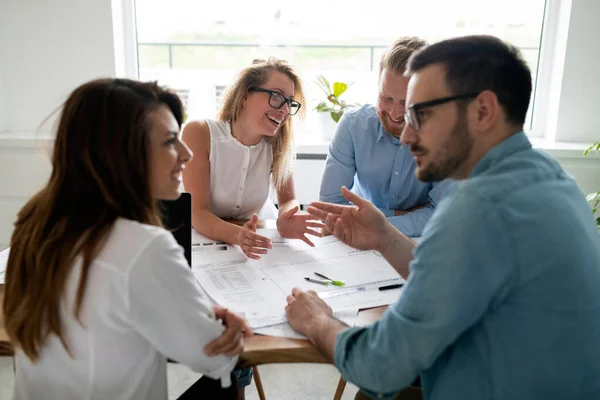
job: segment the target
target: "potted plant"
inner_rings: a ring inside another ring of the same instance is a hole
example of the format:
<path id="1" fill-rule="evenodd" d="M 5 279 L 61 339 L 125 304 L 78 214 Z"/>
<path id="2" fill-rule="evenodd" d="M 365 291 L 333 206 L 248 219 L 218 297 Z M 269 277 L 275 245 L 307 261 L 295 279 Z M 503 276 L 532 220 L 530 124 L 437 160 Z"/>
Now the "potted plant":
<path id="1" fill-rule="evenodd" d="M 318 75 L 316 83 L 326 96 L 326 100 L 319 102 L 315 109 L 318 113 L 319 122 L 321 133 L 325 140 L 330 140 L 334 135 L 337 123 L 347 109 L 360 105 L 356 103 L 349 104 L 345 101 L 340 99 L 340 96 L 348 89 L 349 85 L 343 82 L 335 81 L 332 86 L 329 81 L 322 75 Z"/>
<path id="2" fill-rule="evenodd" d="M 594 217 L 595 217 L 598 229 L 600 230 L 600 191 L 599 191 L 588 194 L 586 198 L 591 205 Z M 600 151 L 600 140 L 591 145 L 588 149 L 584 151 L 584 156 L 588 154 L 591 151 L 596 151 L 596 152 Z"/>

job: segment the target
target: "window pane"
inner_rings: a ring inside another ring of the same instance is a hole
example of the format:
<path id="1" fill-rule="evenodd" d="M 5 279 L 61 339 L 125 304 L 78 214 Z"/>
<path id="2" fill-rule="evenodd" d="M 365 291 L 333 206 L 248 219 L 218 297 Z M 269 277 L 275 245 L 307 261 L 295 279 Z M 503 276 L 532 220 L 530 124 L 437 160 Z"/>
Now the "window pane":
<path id="1" fill-rule="evenodd" d="M 318 74 L 323 74 L 331 81 L 354 83 L 344 95 L 348 102 L 371 103 L 376 102 L 378 61 L 386 47 L 400 36 L 419 36 L 431 43 L 451 37 L 473 34 L 491 34 L 506 40 L 519 47 L 535 78 L 537 70 L 545 5 L 545 0 L 498 0 L 494 1 L 466 0 L 386 0 L 375 3 L 365 2 L 349 7 L 345 0 L 305 0 L 298 2 L 227 0 L 207 3 L 195 0 L 136 0 L 136 13 L 140 79 L 153 79 L 189 94 L 189 116 L 214 117 L 222 87 L 228 85 L 235 73 L 255 59 L 275 56 L 286 59 L 297 66 L 305 79 L 308 98 L 307 110 L 312 110 L 323 96 L 314 82 Z M 308 125 L 314 113 L 308 112 Z M 529 110 L 529 121 L 534 110 Z"/>

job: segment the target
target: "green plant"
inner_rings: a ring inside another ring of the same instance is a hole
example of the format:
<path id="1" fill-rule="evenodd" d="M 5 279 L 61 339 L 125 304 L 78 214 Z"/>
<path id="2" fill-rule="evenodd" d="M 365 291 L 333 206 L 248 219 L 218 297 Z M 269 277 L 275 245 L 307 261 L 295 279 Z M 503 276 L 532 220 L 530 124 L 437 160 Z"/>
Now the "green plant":
<path id="1" fill-rule="evenodd" d="M 359 106 L 359 104 L 355 103 L 350 104 L 345 102 L 344 100 L 340 100 L 340 96 L 348 89 L 349 85 L 345 83 L 335 81 L 332 86 L 327 79 L 322 75 L 318 75 L 316 83 L 325 94 L 328 100 L 322 101 L 314 108 L 317 112 L 326 112 L 330 113 L 332 119 L 337 123 L 348 108 Z"/>
<path id="2" fill-rule="evenodd" d="M 586 198 L 592 207 L 594 217 L 596 218 L 597 227 L 600 231 L 600 191 L 599 191 L 588 194 Z M 591 151 L 600 152 L 600 141 L 596 141 L 598 142 L 593 143 L 589 148 L 584 151 L 584 156 L 588 154 Z"/>

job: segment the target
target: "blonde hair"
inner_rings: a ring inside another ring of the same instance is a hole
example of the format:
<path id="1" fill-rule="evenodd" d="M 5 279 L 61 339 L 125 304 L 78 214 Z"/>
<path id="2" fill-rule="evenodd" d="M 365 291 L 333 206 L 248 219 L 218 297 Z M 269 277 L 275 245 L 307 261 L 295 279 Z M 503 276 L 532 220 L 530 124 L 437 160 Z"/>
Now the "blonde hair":
<path id="1" fill-rule="evenodd" d="M 398 74 L 403 74 L 406 70 L 408 61 L 410 57 L 414 52 L 427 46 L 427 42 L 419 37 L 401 37 L 395 41 L 392 45 L 383 55 L 380 62 L 379 77 L 384 69 L 389 69 Z"/>
<path id="2" fill-rule="evenodd" d="M 248 94 L 251 87 L 259 87 L 266 82 L 273 71 L 278 71 L 288 76 L 294 84 L 295 92 L 294 99 L 304 105 L 305 99 L 301 77 L 292 65 L 285 61 L 274 57 L 270 57 L 266 60 L 254 60 L 251 65 L 241 71 L 224 96 L 221 108 L 217 118 L 223 121 L 236 121 L 243 109 L 243 102 Z M 272 181 L 275 187 L 280 188 L 291 174 L 294 155 L 293 126 L 293 118 L 288 118 L 280 128 L 278 134 L 268 139 L 273 151 Z M 305 107 L 301 107 L 299 113 L 302 117 L 306 111 Z"/>

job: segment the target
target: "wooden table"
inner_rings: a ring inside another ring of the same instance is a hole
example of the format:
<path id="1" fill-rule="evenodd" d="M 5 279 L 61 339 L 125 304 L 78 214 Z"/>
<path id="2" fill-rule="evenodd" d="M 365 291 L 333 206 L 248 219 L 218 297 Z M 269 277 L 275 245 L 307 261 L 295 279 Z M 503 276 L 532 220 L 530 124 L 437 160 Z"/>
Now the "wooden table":
<path id="1" fill-rule="evenodd" d="M 244 350 L 240 356 L 240 361 L 239 365 L 242 367 L 253 366 L 264 364 L 281 363 L 331 363 L 331 361 L 326 359 L 308 340 L 302 339 L 294 339 L 279 337 L 258 335 L 255 335 L 245 340 Z M 383 306 L 359 311 L 356 326 L 364 326 L 370 324 L 380 319 L 387 306 Z"/>
<path id="2" fill-rule="evenodd" d="M 237 368 L 254 367 L 262 364 L 285 363 L 331 363 L 332 361 L 324 357 L 317 348 L 312 345 L 308 340 L 259 335 L 255 335 L 245 340 L 245 345 L 238 362 Z M 0 284 L 0 356 L 14 356 L 14 350 L 5 331 L 2 308 L 4 284 Z M 380 319 L 387 306 L 383 306 L 359 311 L 356 326 L 362 326 L 367 325 Z M 258 370 L 254 368 L 255 380 L 260 399 L 265 399 L 264 391 Z M 341 399 L 346 383 L 341 377 L 333 399 Z M 258 227 L 262 228 L 275 229 L 276 225 L 274 220 L 259 221 Z M 234 221 L 234 223 L 243 225 L 244 221 Z"/>
<path id="3" fill-rule="evenodd" d="M 259 335 L 255 335 L 245 340 L 244 352 L 240 355 L 239 367 L 244 367 L 255 366 L 263 364 L 280 363 L 330 363 L 308 340 Z M 12 356 L 14 353 L 13 348 L 5 331 L 2 311 L 3 289 L 4 285 L 0 284 L 0 355 L 5 356 Z M 362 326 L 367 325 L 376 321 L 380 318 L 387 306 L 383 306 L 360 311 L 357 322 L 357 326 Z M 258 223 L 260 228 L 275 229 L 275 220 L 265 220 Z M 230 221 L 238 224 L 242 224 L 246 221 Z"/>
<path id="4" fill-rule="evenodd" d="M 281 363 L 330 363 L 308 340 L 258 335 L 254 335 L 246 339 L 244 349 L 240 357 L 239 367 L 257 366 L 262 364 Z M 379 307 L 360 311 L 357 322 L 358 326 L 366 325 L 374 322 L 380 318 L 386 307 Z M 12 356 L 14 352 L 11 344 L 4 328 L 3 314 L 0 307 L 0 356 Z M 1 308 L 3 297 L 3 285 L 0 285 L 0 306 Z"/>

